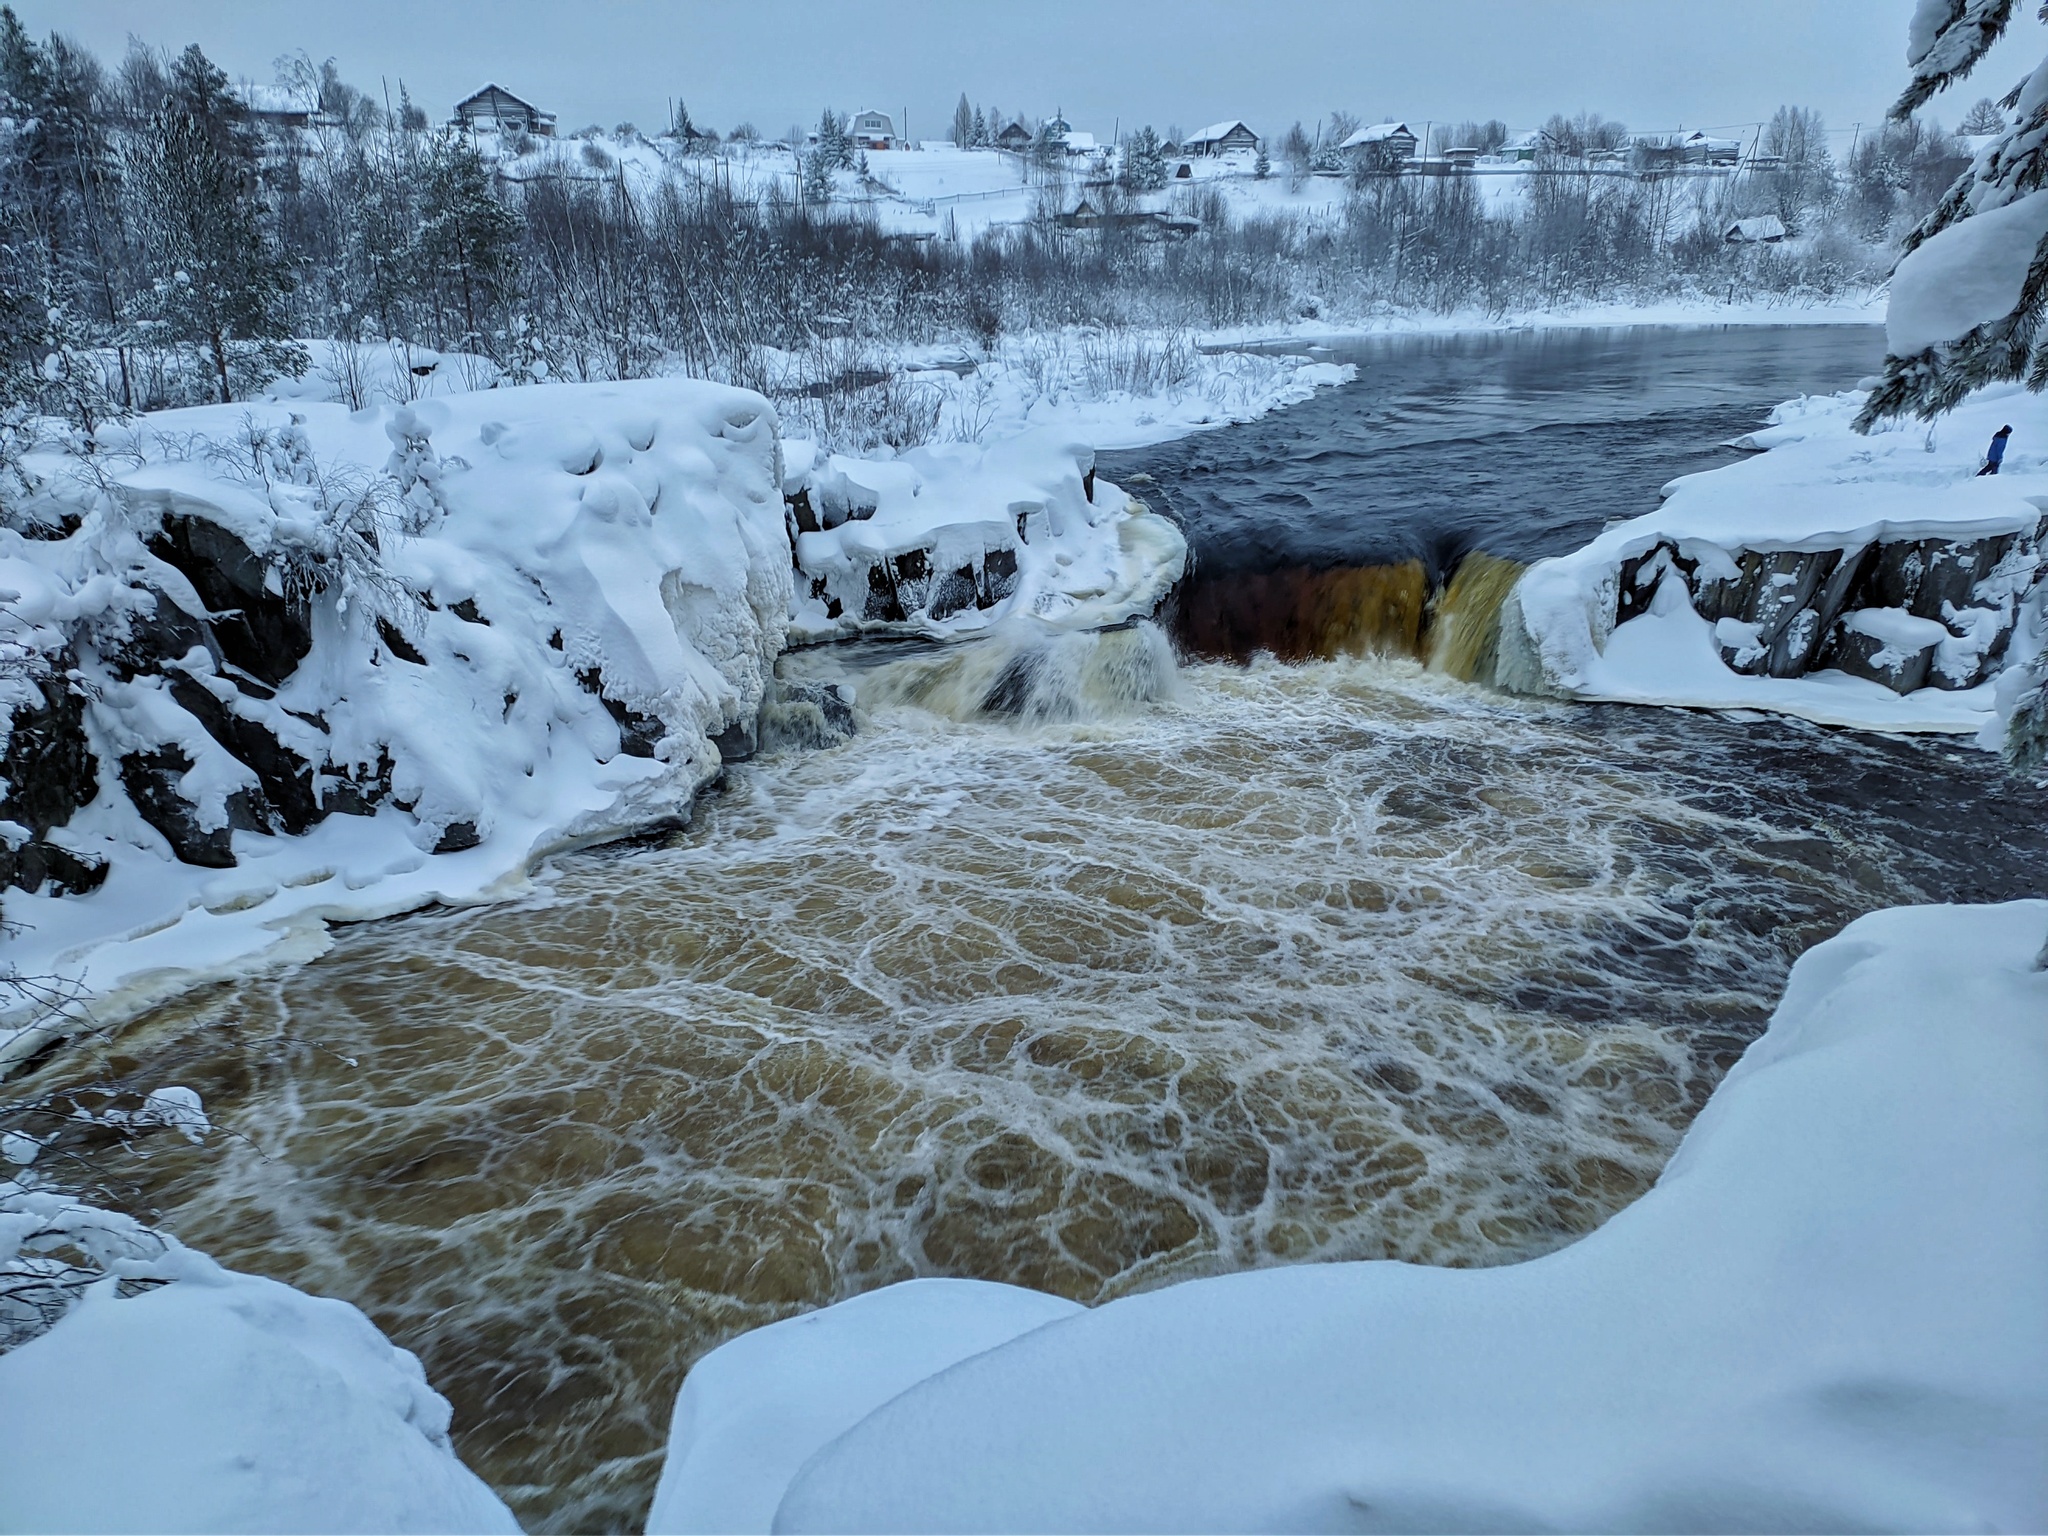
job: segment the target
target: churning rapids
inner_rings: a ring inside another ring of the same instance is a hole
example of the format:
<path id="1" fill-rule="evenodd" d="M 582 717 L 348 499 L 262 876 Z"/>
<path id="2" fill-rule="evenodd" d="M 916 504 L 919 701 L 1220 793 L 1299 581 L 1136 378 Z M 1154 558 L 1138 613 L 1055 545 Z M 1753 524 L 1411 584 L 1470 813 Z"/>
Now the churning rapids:
<path id="1" fill-rule="evenodd" d="M 1762 720 L 1512 700 L 1403 656 L 1178 663 L 1164 630 L 1146 624 L 1107 634 L 951 648 L 859 645 L 790 655 L 784 671 L 851 683 L 862 730 L 833 749 L 780 751 L 735 769 L 686 834 L 557 860 L 527 901 L 354 926 L 319 963 L 184 1000 L 122 1035 L 99 1081 L 190 1084 L 233 1137 L 100 1153 L 106 1188 L 225 1262 L 360 1303 L 454 1400 L 459 1450 L 533 1526 L 637 1529 L 657 1474 L 669 1407 L 689 1361 L 737 1331 L 918 1273 L 1000 1278 L 1092 1302 L 1166 1281 L 1247 1266 L 1372 1257 L 1479 1266 L 1537 1255 L 1589 1230 L 1648 1188 L 1706 1095 L 1767 1018 L 1793 957 L 1858 914 L 1892 903 L 2041 894 L 2048 861 L 2048 797 L 2002 781 L 1990 755 Z M 1697 423 L 1663 418 L 1682 452 L 1703 451 Z M 34 1087 L 81 1081 L 86 1066 L 57 1062 Z M 1777 394 L 1730 392 L 1751 423 Z M 1639 442 L 1644 422 L 1617 410 L 1609 423 Z"/>

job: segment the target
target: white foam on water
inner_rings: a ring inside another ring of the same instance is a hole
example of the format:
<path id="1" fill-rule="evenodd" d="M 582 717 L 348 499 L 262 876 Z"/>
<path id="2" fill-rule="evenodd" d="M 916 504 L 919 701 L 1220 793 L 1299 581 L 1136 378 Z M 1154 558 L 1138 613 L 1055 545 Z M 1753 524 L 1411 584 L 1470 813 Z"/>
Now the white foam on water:
<path id="1" fill-rule="evenodd" d="M 167 1009 L 123 1050 L 202 1092 L 214 1121 L 249 1138 L 165 1149 L 138 1175 L 180 1236 L 224 1261 L 362 1304 L 454 1401 L 460 1451 L 532 1524 L 575 1529 L 637 1522 L 657 1474 L 669 1405 L 688 1361 L 739 1330 L 919 1273 L 1002 1279 L 1092 1302 L 1176 1278 L 1259 1265 L 1382 1256 L 1440 1264 L 1497 1264 L 1562 1245 L 1646 1190 L 1721 1072 L 1768 1015 L 1792 954 L 1856 913 L 1920 894 L 1885 852 L 1842 847 L 1742 798 L 1698 723 L 1657 716 L 1594 729 L 1596 712 L 1504 698 L 1389 660 L 1177 669 L 1159 633 L 1142 626 L 1098 636 L 804 654 L 784 665 L 851 686 L 863 727 L 847 745 L 746 764 L 675 841 L 563 859 L 531 902 L 357 927 L 318 963 Z"/>

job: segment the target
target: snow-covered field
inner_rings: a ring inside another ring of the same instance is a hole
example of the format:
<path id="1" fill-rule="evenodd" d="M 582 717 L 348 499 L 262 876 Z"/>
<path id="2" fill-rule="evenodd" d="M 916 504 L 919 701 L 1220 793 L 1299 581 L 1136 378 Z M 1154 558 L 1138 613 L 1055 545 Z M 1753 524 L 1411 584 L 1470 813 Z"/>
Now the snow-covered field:
<path id="1" fill-rule="evenodd" d="M 1572 1247 L 1520 1265 L 1464 1272 L 1376 1262 L 1282 1268 L 1185 1283 L 1075 1313 L 999 1285 L 910 1283 L 744 1336 L 701 1361 L 684 1389 L 650 1530 L 1255 1530 L 2038 1529 L 2048 1517 L 2039 1463 L 2048 1429 L 2048 1054 L 2048 901 L 1889 910 L 1865 917 L 1800 959 L 1769 1029 L 1716 1090 L 1653 1192 Z"/>
<path id="2" fill-rule="evenodd" d="M 1897 424 L 1863 437 L 1850 429 L 1860 393 L 1788 401 L 1746 442 L 1767 451 L 1743 462 L 1674 482 L 1658 511 L 1614 527 L 1572 555 L 1539 562 L 1521 579 L 1503 616 L 1503 682 L 1524 689 L 1586 699 L 1769 710 L 1854 728 L 1965 733 L 1996 749 L 2019 692 L 2034 681 L 2028 664 L 2048 646 L 2048 557 L 2040 535 L 2048 510 L 2048 408 L 2015 384 L 1982 391 L 1935 425 Z M 1997 477 L 1976 477 L 1992 433 L 2010 423 L 2016 445 Z M 1744 607 L 1751 617 L 1700 614 L 1696 600 Z"/>

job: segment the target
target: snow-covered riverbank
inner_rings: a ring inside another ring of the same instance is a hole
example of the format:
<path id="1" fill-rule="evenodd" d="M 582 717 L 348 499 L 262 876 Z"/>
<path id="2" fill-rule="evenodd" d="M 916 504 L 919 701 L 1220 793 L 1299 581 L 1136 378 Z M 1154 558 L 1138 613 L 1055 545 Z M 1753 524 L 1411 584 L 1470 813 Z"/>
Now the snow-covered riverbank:
<path id="1" fill-rule="evenodd" d="M 669 1462 L 649 1529 L 1022 1530 L 2035 1528 L 2048 1518 L 2037 1473 L 2048 1409 L 2048 1232 L 2033 1218 L 2047 1200 L 2048 901 L 1893 910 L 1867 916 L 1801 958 L 1770 1028 L 1717 1089 L 1654 1191 L 1576 1245 L 1518 1266 L 1461 1272 L 1379 1262 L 1282 1268 L 1189 1283 L 1069 1313 L 1007 1287 L 912 1283 L 744 1336 L 699 1364 L 678 1405 Z"/>
<path id="2" fill-rule="evenodd" d="M 1572 555 L 1538 562 L 1521 580 L 1503 613 L 1501 681 L 1513 688 L 1592 700 L 1771 710 L 1838 726 L 1973 735 L 1985 748 L 2000 748 L 2019 698 L 2039 681 L 2035 663 L 2048 645 L 2048 414 L 2038 397 L 2013 384 L 1979 392 L 1934 426 L 1897 424 L 1864 437 L 1851 428 L 1860 392 L 1788 401 L 1745 444 L 1765 451 L 1744 462 L 1674 482 L 1658 511 L 1613 527 Z M 1976 475 L 1994 431 L 2011 424 L 2015 446 L 1998 477 Z"/>
<path id="3" fill-rule="evenodd" d="M 27 982 L 1 1021 L 0 1063 L 16 1061 L 54 1033 L 114 1022 L 190 985 L 320 953 L 329 923 L 511 895 L 546 853 L 686 820 L 694 795 L 734 757 L 750 754 L 783 645 L 865 630 L 964 635 L 1014 615 L 1054 630 L 1114 624 L 1152 609 L 1182 571 L 1179 532 L 1094 476 L 1088 444 L 1027 432 L 994 449 L 935 448 L 888 460 L 818 459 L 808 443 L 783 445 L 774 411 L 758 394 L 690 381 L 493 389 L 361 410 L 305 401 L 163 412 L 101 431 L 101 451 L 83 462 L 48 450 L 29 461 L 44 483 L 24 528 L 0 530 L 9 734 L 1 741 L 9 973 Z"/>

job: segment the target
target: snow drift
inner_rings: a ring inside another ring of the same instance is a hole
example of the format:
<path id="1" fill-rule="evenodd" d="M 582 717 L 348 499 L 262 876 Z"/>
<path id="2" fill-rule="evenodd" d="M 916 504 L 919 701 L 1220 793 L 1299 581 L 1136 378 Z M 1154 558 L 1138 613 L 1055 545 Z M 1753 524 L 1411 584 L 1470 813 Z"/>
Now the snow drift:
<path id="1" fill-rule="evenodd" d="M 0 1181 L 0 1270 L 11 1300 L 23 1294 L 24 1280 L 82 1262 L 101 1274 L 49 1329 L 0 1357 L 0 1531 L 505 1531 L 519 1530 L 508 1508 L 456 1458 L 449 1440 L 450 1405 L 428 1386 L 416 1356 L 394 1346 L 354 1306 L 232 1271 L 120 1215 Z"/>
<path id="2" fill-rule="evenodd" d="M 1799 959 L 1769 1029 L 1716 1090 L 1653 1192 L 1575 1245 L 1527 1263 L 1488 1270 L 1439 1270 L 1386 1262 L 1301 1266 L 1180 1284 L 1079 1313 L 1035 1319 L 1015 1292 L 895 1289 L 738 1339 L 699 1363 L 679 1407 L 656 1529 L 758 1520 L 771 1507 L 779 1530 L 1369 1530 L 2036 1529 L 2048 1520 L 2040 1447 L 2048 1441 L 2048 1233 L 2048 969 L 2048 900 L 1998 906 L 1902 908 L 1869 915 Z M 837 1435 L 847 1411 L 897 1391 L 906 1365 L 929 1373 Z M 979 1305 L 985 1331 L 970 1335 L 960 1309 Z M 768 1454 L 757 1453 L 769 1424 L 788 1426 Z"/>
<path id="3" fill-rule="evenodd" d="M 1769 709 L 1830 724 L 1892 730 L 1976 733 L 1987 747 L 2001 745 L 2016 693 L 2048 641 L 2042 577 L 2048 570 L 2048 476 L 2038 444 L 2048 441 L 2048 416 L 2028 397 L 2000 389 L 1975 398 L 1935 433 L 1893 431 L 1862 438 L 1849 429 L 1860 395 L 1791 401 L 1747 444 L 1770 450 L 1742 463 L 1675 481 L 1658 511 L 1613 527 L 1578 552 L 1535 564 L 1520 580 L 1502 614 L 1498 681 L 1520 691 L 1594 700 Z M 2023 423 L 2006 474 L 1976 479 L 1979 443 L 2008 420 Z"/>

